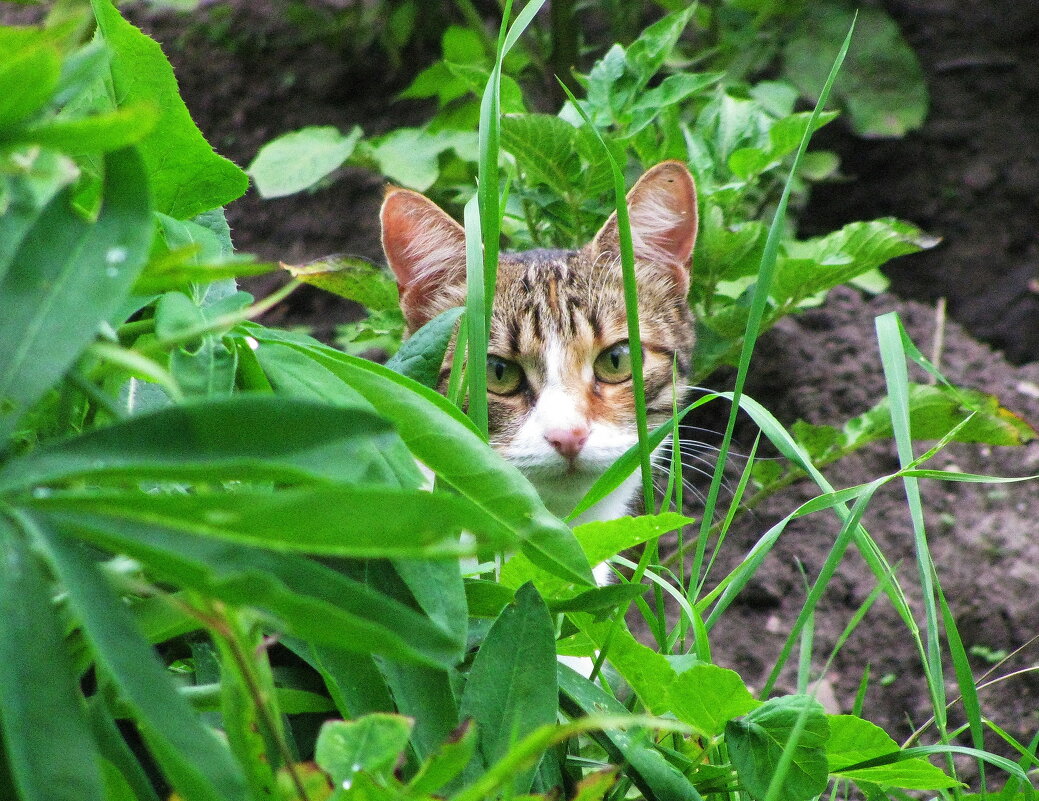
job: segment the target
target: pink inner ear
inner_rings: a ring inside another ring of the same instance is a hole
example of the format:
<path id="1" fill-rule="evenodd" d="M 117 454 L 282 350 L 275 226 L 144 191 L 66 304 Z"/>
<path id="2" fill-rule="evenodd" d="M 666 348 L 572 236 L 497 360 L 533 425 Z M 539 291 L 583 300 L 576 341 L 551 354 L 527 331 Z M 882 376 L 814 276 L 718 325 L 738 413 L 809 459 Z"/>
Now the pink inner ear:
<path id="1" fill-rule="evenodd" d="M 640 180 L 629 196 L 629 204 L 634 248 L 639 259 L 660 264 L 676 265 L 684 268 L 688 266 L 697 234 L 697 214 L 695 188 L 686 168 L 676 162 L 667 162 L 652 169 Z"/>
<path id="2" fill-rule="evenodd" d="M 464 288 L 465 274 L 465 245 L 464 230 L 432 202 L 418 193 L 402 189 L 392 189 L 386 198 L 381 211 L 382 241 L 388 263 L 395 275 L 400 292 L 401 306 L 412 329 L 417 328 L 441 310 L 441 302 L 459 282 Z"/>

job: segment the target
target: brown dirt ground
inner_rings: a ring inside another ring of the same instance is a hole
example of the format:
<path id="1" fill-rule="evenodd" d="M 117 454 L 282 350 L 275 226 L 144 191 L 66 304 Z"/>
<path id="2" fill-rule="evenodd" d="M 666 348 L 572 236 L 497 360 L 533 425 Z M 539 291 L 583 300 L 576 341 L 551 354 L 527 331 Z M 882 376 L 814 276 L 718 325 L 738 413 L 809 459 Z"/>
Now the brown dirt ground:
<path id="1" fill-rule="evenodd" d="M 825 134 L 822 144 L 840 150 L 851 183 L 817 190 L 804 221 L 807 231 L 827 231 L 846 221 L 892 214 L 914 221 L 945 239 L 941 248 L 901 260 L 891 268 L 893 291 L 928 302 L 946 296 L 955 321 L 947 324 L 941 366 L 953 382 L 996 394 L 1016 413 L 1039 426 L 1039 296 L 1035 291 L 1039 245 L 1035 227 L 1039 188 L 1037 43 L 1039 19 L 1029 5 L 1002 0 L 963 4 L 952 0 L 892 0 L 884 5 L 897 17 L 924 64 L 932 92 L 932 113 L 923 130 L 899 141 L 864 141 L 839 130 Z M 329 42 L 292 43 L 270 5 L 240 3 L 225 25 L 200 25 L 187 18 L 138 14 L 134 18 L 162 42 L 177 72 L 187 104 L 217 150 L 245 165 L 268 139 L 306 124 L 361 126 L 370 134 L 423 120 L 426 108 L 388 102 L 401 86 L 377 55 L 350 53 Z M 999 486 L 926 482 L 922 486 L 930 544 L 940 579 L 967 647 L 1023 651 L 994 674 L 1003 676 L 1039 663 L 1039 537 L 1039 481 Z M 933 307 L 887 294 L 870 299 L 842 288 L 822 308 L 785 320 L 760 341 L 749 391 L 783 422 L 838 423 L 869 408 L 884 393 L 873 325 L 875 315 L 897 309 L 914 340 L 927 352 L 936 332 Z M 227 209 L 237 248 L 266 258 L 298 263 L 334 252 L 380 259 L 376 222 L 382 179 L 353 169 L 319 192 L 264 202 L 253 192 Z M 798 564 L 814 577 L 840 529 L 833 516 L 823 513 L 790 525 L 763 570 L 712 633 L 714 654 L 753 684 L 763 681 L 805 596 Z M 826 675 L 826 691 L 834 710 L 850 710 L 864 668 L 872 667 L 864 714 L 901 739 L 924 721 L 928 706 L 918 654 L 888 602 L 880 601 L 850 638 Z M 893 483 L 876 496 L 863 520 L 919 607 L 912 531 L 901 486 Z M 875 586 L 861 559 L 849 551 L 816 616 L 817 669 L 854 611 Z M 986 715 L 1026 743 L 1039 725 L 1039 673 L 1026 673 L 988 687 L 981 696 Z M 1039 473 L 1039 442 L 1017 449 L 953 446 L 937 456 L 932 466 L 972 473 L 1017 476 Z M 264 321 L 273 324 L 307 323 L 322 337 L 357 312 L 320 292 L 304 292 Z M 813 493 L 803 484 L 765 503 L 732 532 L 724 560 L 731 564 L 772 524 Z M 898 469 L 892 445 L 877 443 L 825 471 L 835 486 L 857 485 Z M 974 657 L 976 676 L 991 667 L 982 657 Z M 981 335 L 1022 366 L 974 338 Z M 269 279 L 251 285 L 261 294 L 272 286 Z"/>

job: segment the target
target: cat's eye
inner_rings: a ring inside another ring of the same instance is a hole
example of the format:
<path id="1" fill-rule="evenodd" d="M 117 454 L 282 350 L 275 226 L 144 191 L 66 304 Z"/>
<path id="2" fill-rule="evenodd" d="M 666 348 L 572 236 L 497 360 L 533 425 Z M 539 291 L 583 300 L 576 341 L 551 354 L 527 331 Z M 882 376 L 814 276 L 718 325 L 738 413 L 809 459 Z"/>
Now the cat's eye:
<path id="1" fill-rule="evenodd" d="M 487 360 L 486 381 L 488 390 L 494 394 L 503 395 L 511 395 L 518 391 L 522 386 L 525 378 L 523 370 L 516 362 L 492 355 L 488 355 Z"/>
<path id="2" fill-rule="evenodd" d="M 595 360 L 593 367 L 596 378 L 601 381 L 608 383 L 620 383 L 630 378 L 632 374 L 630 346 L 626 340 L 617 343 L 602 351 Z"/>

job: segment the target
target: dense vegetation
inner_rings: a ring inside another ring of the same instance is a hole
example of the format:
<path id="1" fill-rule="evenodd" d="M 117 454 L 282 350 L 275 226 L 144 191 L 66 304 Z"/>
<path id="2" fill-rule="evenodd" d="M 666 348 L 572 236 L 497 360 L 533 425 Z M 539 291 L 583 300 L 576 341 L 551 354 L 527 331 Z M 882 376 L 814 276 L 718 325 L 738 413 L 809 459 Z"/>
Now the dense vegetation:
<path id="1" fill-rule="evenodd" d="M 401 345 L 393 281 L 371 265 L 339 261 L 296 272 L 366 304 L 372 316 L 350 334 L 354 348 L 376 341 L 396 354 L 386 366 L 249 320 L 280 297 L 254 302 L 233 278 L 269 269 L 235 253 L 221 208 L 247 190 L 247 173 L 214 153 L 190 120 L 162 51 L 105 1 L 36 28 L 0 28 L 0 645 L 0 798 L 153 801 L 174 791 L 180 799 L 475 799 L 561 793 L 570 798 L 699 799 L 702 795 L 797 801 L 827 792 L 902 797 L 907 789 L 964 797 L 953 754 L 997 766 L 1005 799 L 1030 795 L 1036 743 L 1016 743 L 1020 764 L 981 750 L 984 719 L 966 657 L 929 555 L 916 482 L 996 480 L 927 470 L 923 463 L 950 440 L 1013 444 L 1035 435 L 991 398 L 947 385 L 889 315 L 876 323 L 890 395 L 865 416 L 787 430 L 741 390 L 758 332 L 845 282 L 876 287 L 883 261 L 929 244 L 923 232 L 895 219 L 856 223 L 817 240 L 798 240 L 794 214 L 810 183 L 835 172 L 832 154 L 805 151 L 811 132 L 834 117 L 822 108 L 832 88 L 864 126 L 878 100 L 868 87 L 832 82 L 845 56 L 851 19 L 829 5 L 830 43 L 783 47 L 788 72 L 808 81 L 801 53 L 828 54 L 811 88 L 757 79 L 746 43 L 776 40 L 742 33 L 738 5 L 676 10 L 604 52 L 557 115 L 528 113 L 523 81 L 552 62 L 539 37 L 520 38 L 541 4 L 529 3 L 496 42 L 476 23 L 444 31 L 443 60 L 417 77 L 408 92 L 438 96 L 442 111 L 426 125 L 368 139 L 361 130 L 304 129 L 269 144 L 247 171 L 267 196 L 305 190 L 352 162 L 465 209 L 472 250 L 469 303 L 461 321 L 471 364 L 482 364 L 497 247 L 581 243 L 623 196 L 625 176 L 668 157 L 688 162 L 700 185 L 701 223 L 691 301 L 700 326 L 697 377 L 736 365 L 734 393 L 702 395 L 693 405 L 735 401 L 705 509 L 683 505 L 681 461 L 675 459 L 663 499 L 648 497 L 644 516 L 570 528 L 547 511 L 525 478 L 487 447 L 483 373 L 458 363 L 450 399 L 429 388 L 462 311 L 439 318 Z M 827 714 L 814 696 L 812 613 L 849 548 L 860 552 L 877 583 L 846 632 L 886 596 L 917 645 L 936 716 L 909 748 L 865 720 L 861 694 L 851 715 Z M 713 665 L 710 632 L 794 517 L 836 511 L 833 545 L 764 687 L 751 691 L 737 673 Z M 891 480 L 905 483 L 923 594 L 919 619 L 889 562 L 859 521 L 874 491 Z M 711 571 L 741 505 L 807 475 L 821 494 L 767 530 L 732 573 Z M 883 437 L 894 437 L 902 469 L 864 486 L 833 490 L 817 467 Z M 745 409 L 785 461 L 748 461 L 726 511 L 717 507 L 726 450 L 737 408 Z M 675 422 L 651 433 L 592 489 L 590 504 L 639 467 L 688 410 L 676 409 Z M 948 681 L 956 682 L 972 748 L 957 744 L 946 715 Z M 711 64 L 689 62 L 683 35 L 703 25 L 715 35 Z M 620 584 L 594 588 L 588 567 L 607 558 L 623 569 Z M 595 683 L 557 662 L 557 654 L 597 656 Z M 797 695 L 774 695 L 776 678 L 797 652 Z M 387 47 L 408 37 L 406 3 L 393 6 Z M 892 30 L 869 17 L 865 40 L 882 49 Z M 678 531 L 678 559 L 662 560 L 657 540 Z M 909 360 L 935 374 L 927 387 L 908 383 Z M 821 99 L 814 111 L 797 111 L 800 91 Z M 437 475 L 429 492 L 414 459 Z M 939 441 L 917 456 L 912 438 Z M 637 564 L 620 554 L 643 545 Z"/>

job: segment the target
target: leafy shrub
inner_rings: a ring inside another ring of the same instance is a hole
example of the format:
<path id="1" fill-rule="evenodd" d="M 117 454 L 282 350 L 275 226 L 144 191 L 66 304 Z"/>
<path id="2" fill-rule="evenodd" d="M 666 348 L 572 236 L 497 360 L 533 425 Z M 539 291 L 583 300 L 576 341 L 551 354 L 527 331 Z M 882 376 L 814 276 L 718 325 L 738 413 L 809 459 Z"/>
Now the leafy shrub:
<path id="1" fill-rule="evenodd" d="M 782 523 L 765 534 L 744 563 L 709 589 L 674 587 L 660 567 L 636 572 L 662 581 L 684 609 L 678 627 L 656 624 L 657 649 L 636 641 L 620 613 L 634 600 L 657 621 L 638 581 L 594 589 L 588 566 L 689 523 L 675 511 L 570 528 L 549 513 L 521 474 L 494 453 L 465 414 L 421 383 L 443 353 L 457 315 L 436 320 L 407 342 L 389 367 L 372 364 L 303 337 L 247 322 L 261 307 L 236 289 L 233 277 L 266 268 L 234 255 L 221 207 L 245 191 L 245 174 L 212 152 L 189 119 L 158 46 L 123 20 L 108 0 L 93 0 L 97 39 L 81 45 L 77 27 L 0 29 L 0 543 L 0 796 L 25 801 L 156 800 L 170 789 L 181 799 L 479 799 L 563 790 L 573 798 L 699 798 L 704 793 L 799 801 L 847 781 L 873 796 L 903 788 L 959 792 L 959 782 L 926 760 L 928 753 L 952 753 L 939 701 L 939 746 L 905 750 L 859 716 L 827 715 L 809 693 L 755 697 L 735 673 L 710 664 L 709 630 L 782 531 Z M 905 469 L 868 487 L 833 494 L 798 445 L 752 400 L 741 401 L 788 457 L 824 487 L 824 494 L 793 515 L 834 507 L 844 520 L 833 554 L 790 635 L 793 644 L 844 548 L 855 543 L 878 578 L 874 599 L 885 593 L 911 624 L 912 613 L 882 554 L 857 521 L 879 482 L 921 475 L 908 447 L 908 383 L 895 378 L 889 415 Z M 967 663 L 939 592 L 928 597 L 927 646 L 916 636 L 932 688 L 945 687 L 931 634 L 941 610 L 956 668 Z M 594 684 L 556 661 L 558 651 L 609 655 L 610 681 Z M 1032 790 L 1020 767 L 982 752 L 961 748 L 1012 773 L 1009 786 Z M 889 323 L 882 344 L 895 365 L 908 347 Z M 766 151 L 774 124 L 744 147 Z M 969 676 L 960 678 L 969 712 L 977 712 Z M 432 492 L 414 463 L 416 457 L 437 476 Z M 459 555 L 478 559 L 477 574 L 464 577 Z M 950 436 L 962 434 L 975 419 L 960 413 Z M 594 210 L 578 205 L 569 218 L 576 227 Z"/>

